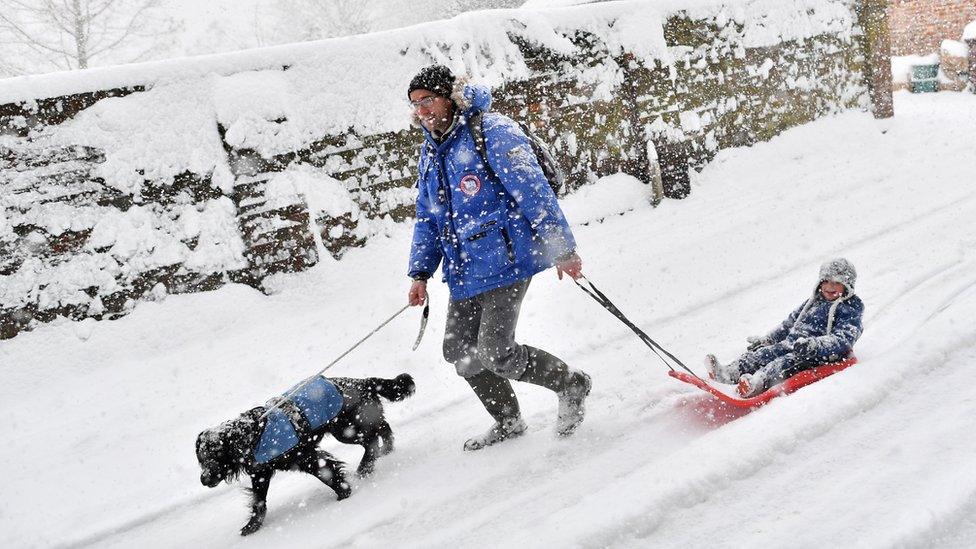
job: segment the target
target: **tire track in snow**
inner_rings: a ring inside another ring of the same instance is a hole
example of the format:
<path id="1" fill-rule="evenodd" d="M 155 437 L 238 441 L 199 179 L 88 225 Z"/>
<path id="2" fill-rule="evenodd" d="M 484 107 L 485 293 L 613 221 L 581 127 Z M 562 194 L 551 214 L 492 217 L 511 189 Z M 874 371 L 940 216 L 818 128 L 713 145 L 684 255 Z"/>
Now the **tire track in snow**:
<path id="1" fill-rule="evenodd" d="M 951 268 L 941 269 L 924 279 L 910 291 L 902 294 L 885 304 L 884 310 L 897 303 L 904 303 L 917 294 L 929 293 L 933 295 L 923 295 L 919 301 L 927 302 L 937 300 L 936 304 L 917 312 L 913 315 L 905 314 L 890 317 L 879 314 L 872 322 L 878 331 L 888 335 L 889 345 L 876 350 L 872 339 L 867 340 L 871 343 L 870 351 L 880 354 L 886 353 L 893 347 L 908 339 L 910 335 L 919 331 L 928 323 L 943 313 L 969 292 L 976 288 L 976 262 L 962 262 Z"/>
<path id="2" fill-rule="evenodd" d="M 927 285 L 939 277 L 958 268 L 959 266 L 964 264 L 964 260 L 960 258 L 954 261 L 939 264 L 919 274 L 902 281 L 897 290 L 893 292 L 895 297 L 883 303 L 879 306 L 872 307 L 865 316 L 864 321 L 864 325 L 873 324 L 876 319 L 883 316 L 886 311 L 893 305 L 904 299 L 909 298 L 916 293 L 920 291 L 920 287 Z"/>
<path id="3" fill-rule="evenodd" d="M 108 527 L 89 533 L 85 533 L 73 538 L 54 543 L 51 547 L 62 548 L 68 548 L 92 546 L 98 546 L 110 538 L 115 537 L 148 525 L 163 518 L 185 510 L 188 506 L 198 508 L 208 501 L 227 494 L 226 489 L 216 493 L 207 493 L 191 496 L 177 500 L 161 506 L 155 510 L 135 516 Z"/>
<path id="4" fill-rule="evenodd" d="M 976 488 L 973 488 L 965 498 L 965 503 L 942 517 L 934 517 L 930 526 L 913 532 L 898 539 L 892 546 L 901 548 L 952 547 L 966 548 L 976 546 Z"/>

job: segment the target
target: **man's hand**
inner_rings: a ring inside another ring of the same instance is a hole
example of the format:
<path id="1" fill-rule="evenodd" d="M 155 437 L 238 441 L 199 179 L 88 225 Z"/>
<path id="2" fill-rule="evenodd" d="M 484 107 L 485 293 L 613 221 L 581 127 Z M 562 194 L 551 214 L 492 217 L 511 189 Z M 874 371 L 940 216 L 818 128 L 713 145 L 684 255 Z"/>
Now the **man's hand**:
<path id="1" fill-rule="evenodd" d="M 582 259 L 574 251 L 569 257 L 561 261 L 557 261 L 556 265 L 558 278 L 561 280 L 564 272 L 566 274 L 575 280 L 582 276 Z"/>
<path id="2" fill-rule="evenodd" d="M 414 280 L 410 288 L 408 295 L 408 303 L 412 306 L 416 306 L 424 304 L 427 299 L 426 280 Z"/>

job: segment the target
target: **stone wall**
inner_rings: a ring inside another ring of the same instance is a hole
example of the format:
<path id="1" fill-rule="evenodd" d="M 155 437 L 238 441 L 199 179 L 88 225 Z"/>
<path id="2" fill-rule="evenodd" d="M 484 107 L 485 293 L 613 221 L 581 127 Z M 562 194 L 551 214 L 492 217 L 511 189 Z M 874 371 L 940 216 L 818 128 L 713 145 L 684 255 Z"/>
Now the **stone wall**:
<path id="1" fill-rule="evenodd" d="M 184 173 L 161 181 L 150 174 L 133 191 L 94 175 L 107 151 L 61 144 L 53 148 L 38 138 L 46 126 L 61 124 L 106 96 L 123 105 L 149 92 L 143 87 L 130 87 L 0 106 L 0 177 L 6 228 L 0 223 L 0 299 L 0 337 L 9 337 L 55 317 L 110 319 L 126 314 L 140 299 L 154 299 L 169 293 L 210 290 L 232 280 L 260 288 L 268 275 L 304 270 L 319 261 L 323 252 L 338 259 L 347 248 L 362 245 L 379 227 L 412 217 L 418 129 L 380 132 L 346 131 L 321 137 L 302 149 L 266 156 L 237 144 L 219 120 L 211 121 L 226 156 L 212 173 Z M 656 200 L 685 197 L 690 192 L 689 169 L 702 167 L 721 149 L 766 141 L 784 130 L 841 110 L 874 108 L 876 116 L 890 116 L 890 70 L 885 65 L 887 42 L 883 2 L 839 0 L 828 3 L 844 16 L 825 22 L 821 33 L 759 46 L 750 42 L 748 26 L 725 12 L 675 11 L 664 22 L 667 60 L 621 49 L 591 29 L 565 28 L 560 31 L 575 45 L 575 54 L 558 53 L 516 34 L 509 35 L 529 68 L 529 75 L 494 87 L 494 109 L 530 124 L 551 145 L 567 176 L 568 192 L 606 175 L 623 171 L 651 184 L 660 173 Z M 280 192 L 279 176 L 297 169 L 308 170 L 342 192 L 349 207 L 326 208 L 299 192 Z M 106 232 L 104 218 L 121 219 L 126 231 Z M 123 234 L 135 230 L 149 236 L 136 241 Z M 288 123 L 283 119 L 263 121 L 272 127 Z"/>

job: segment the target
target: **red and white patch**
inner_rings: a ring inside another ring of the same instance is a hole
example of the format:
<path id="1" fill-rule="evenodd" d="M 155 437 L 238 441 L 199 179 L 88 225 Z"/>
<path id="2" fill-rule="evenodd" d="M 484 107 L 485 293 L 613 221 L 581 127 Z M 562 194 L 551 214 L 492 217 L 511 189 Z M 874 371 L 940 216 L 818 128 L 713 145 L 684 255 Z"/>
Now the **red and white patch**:
<path id="1" fill-rule="evenodd" d="M 470 174 L 461 178 L 459 185 L 459 190 L 469 196 L 474 196 L 479 192 L 482 186 L 482 183 L 478 176 Z"/>

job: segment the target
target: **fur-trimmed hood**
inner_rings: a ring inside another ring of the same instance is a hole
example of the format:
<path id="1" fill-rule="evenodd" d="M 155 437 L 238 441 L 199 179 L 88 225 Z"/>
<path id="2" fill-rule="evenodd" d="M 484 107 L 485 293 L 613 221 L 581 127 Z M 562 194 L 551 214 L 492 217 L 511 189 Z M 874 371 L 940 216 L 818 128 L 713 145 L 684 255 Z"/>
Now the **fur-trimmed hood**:
<path id="1" fill-rule="evenodd" d="M 492 101 L 490 89 L 486 86 L 479 84 L 469 84 L 466 78 L 458 77 L 449 97 L 455 106 L 455 119 L 459 116 L 468 116 L 474 112 L 490 112 Z M 421 124 L 415 111 L 411 113 L 411 124 L 422 129 L 425 133 L 429 133 Z"/>

